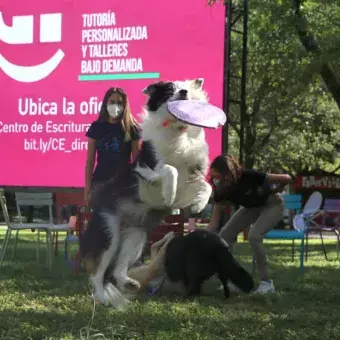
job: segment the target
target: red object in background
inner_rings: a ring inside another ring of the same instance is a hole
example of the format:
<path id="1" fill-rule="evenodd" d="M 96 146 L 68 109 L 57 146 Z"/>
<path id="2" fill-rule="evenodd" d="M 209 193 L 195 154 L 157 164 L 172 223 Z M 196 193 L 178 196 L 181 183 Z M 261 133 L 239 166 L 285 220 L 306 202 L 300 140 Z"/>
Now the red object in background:
<path id="1" fill-rule="evenodd" d="M 57 212 L 58 223 L 62 224 L 63 223 L 62 212 L 62 206 L 64 205 L 68 205 L 83 206 L 84 204 L 84 192 L 82 189 L 81 191 L 69 192 L 71 191 L 63 192 L 56 192 L 55 195 L 55 200 Z"/>
<path id="2" fill-rule="evenodd" d="M 77 237 L 80 238 L 86 230 L 88 226 L 88 224 L 92 217 L 92 213 L 89 207 L 85 206 L 87 205 L 83 205 L 78 207 L 77 212 L 75 230 Z M 73 259 L 73 274 L 76 275 L 79 271 L 80 263 L 81 261 L 80 250 L 78 250 Z"/>
<path id="3" fill-rule="evenodd" d="M 182 225 L 179 223 L 163 223 L 158 226 L 150 233 L 148 237 L 149 245 L 150 246 L 155 242 L 156 242 L 162 239 L 166 234 L 170 232 L 174 232 L 176 236 L 180 236 L 184 234 L 184 224 Z"/>
<path id="4" fill-rule="evenodd" d="M 297 189 L 311 189 L 320 190 L 325 189 L 329 190 L 340 189 L 340 176 L 330 175 L 317 176 L 311 175 L 297 175 L 294 181 L 294 188 Z"/>
<path id="5" fill-rule="evenodd" d="M 181 208 L 180 213 L 181 214 L 175 215 L 169 215 L 164 218 L 164 221 L 151 232 L 148 235 L 148 245 L 149 247 L 155 242 L 160 240 L 168 233 L 172 231 L 177 235 L 183 235 L 184 233 L 184 212 Z"/>
<path id="6" fill-rule="evenodd" d="M 232 214 L 231 213 L 231 207 L 230 206 L 226 206 L 225 209 L 225 213 L 228 215 Z"/>

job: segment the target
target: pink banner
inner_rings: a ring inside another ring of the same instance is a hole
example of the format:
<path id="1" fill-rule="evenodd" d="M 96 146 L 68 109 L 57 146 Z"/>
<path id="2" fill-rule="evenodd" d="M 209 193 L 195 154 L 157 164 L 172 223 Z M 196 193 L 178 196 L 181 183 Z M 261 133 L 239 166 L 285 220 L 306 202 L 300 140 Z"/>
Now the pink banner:
<path id="1" fill-rule="evenodd" d="M 203 77 L 212 103 L 222 107 L 222 97 L 224 53 L 224 8 L 220 5 L 207 7 L 204 0 L 183 1 L 179 0 L 168 1 L 150 0 L 138 1 L 86 0 L 80 1 L 68 0 L 45 1 L 41 0 L 0 0 L 0 87 L 2 92 L 0 104 L 0 138 L 1 152 L 0 185 L 15 186 L 84 187 L 84 172 L 86 153 L 86 133 L 88 126 L 96 119 L 104 92 L 111 86 L 123 87 L 128 94 L 134 115 L 138 117 L 145 99 L 140 91 L 150 83 L 159 80 L 178 80 Z M 210 156 L 214 157 L 221 152 L 221 129 L 207 131 L 207 137 L 210 147 Z"/>

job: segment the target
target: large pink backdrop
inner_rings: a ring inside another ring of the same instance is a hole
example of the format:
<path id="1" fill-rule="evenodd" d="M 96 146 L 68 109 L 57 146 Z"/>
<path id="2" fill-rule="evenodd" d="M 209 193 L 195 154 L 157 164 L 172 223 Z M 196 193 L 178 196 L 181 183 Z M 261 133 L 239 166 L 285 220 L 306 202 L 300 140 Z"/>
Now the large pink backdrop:
<path id="1" fill-rule="evenodd" d="M 106 90 L 112 86 L 123 87 L 128 94 L 134 115 L 138 117 L 145 99 L 140 91 L 151 82 L 159 80 L 179 80 L 200 77 L 205 79 L 204 86 L 213 104 L 222 107 L 224 24 L 224 10 L 222 6 L 207 7 L 204 0 L 174 0 L 170 1 L 150 0 L 137 1 L 105 0 L 57 0 L 53 1 L 35 0 L 0 0 L 0 148 L 1 152 L 0 185 L 15 186 L 84 187 L 84 168 L 86 156 L 86 140 L 85 133 L 88 125 L 96 119 L 99 105 Z M 206 130 L 211 159 L 221 152 L 221 130 Z"/>

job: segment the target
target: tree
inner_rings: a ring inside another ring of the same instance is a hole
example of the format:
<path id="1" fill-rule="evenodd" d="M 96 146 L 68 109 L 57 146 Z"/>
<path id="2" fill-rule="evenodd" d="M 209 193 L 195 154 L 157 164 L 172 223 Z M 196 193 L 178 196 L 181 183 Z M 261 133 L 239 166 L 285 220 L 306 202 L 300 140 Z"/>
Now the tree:
<path id="1" fill-rule="evenodd" d="M 293 0 L 293 11 L 296 19 L 295 24 L 296 30 L 302 45 L 303 45 L 307 52 L 311 54 L 316 58 L 320 58 L 320 62 L 319 71 L 322 78 L 329 91 L 332 95 L 338 106 L 340 109 L 340 82 L 331 65 L 324 57 L 324 53 L 314 34 L 308 30 L 308 22 L 302 11 L 302 7 L 305 2 L 308 6 L 308 1 Z M 329 11 L 334 9 L 339 11 L 339 6 L 331 6 L 328 3 L 328 7 L 323 11 L 318 8 L 317 10 L 319 15 L 321 15 L 321 19 L 329 19 L 331 15 L 335 15 Z M 334 25 L 340 26 L 340 22 L 339 17 L 334 20 Z M 309 5 L 313 8 L 313 4 L 310 0 Z M 337 45 L 335 51 L 339 52 L 339 48 Z M 319 3 L 316 7 L 324 7 Z"/>
<path id="2" fill-rule="evenodd" d="M 299 16 L 297 16 L 296 8 L 292 6 L 292 2 L 272 0 L 249 0 L 247 95 L 247 113 L 245 119 L 245 142 L 244 149 L 246 167 L 258 166 L 294 172 L 308 168 L 328 166 L 335 161 L 335 152 L 340 143 L 337 131 L 340 126 L 338 107 L 334 101 L 337 89 L 336 84 L 337 77 L 335 70 L 339 69 L 340 51 L 340 25 L 335 25 L 340 19 L 340 11 L 335 2 L 321 12 L 316 0 L 305 0 L 300 8 Z M 310 51 L 301 42 L 298 28 L 303 27 L 306 33 L 306 20 L 315 40 L 317 36 L 320 42 L 317 54 Z M 234 57 L 241 54 L 241 42 L 239 37 L 232 36 L 233 64 L 232 68 L 240 73 L 240 64 Z M 239 113 L 233 109 L 228 120 L 237 121 Z M 326 72 L 329 77 L 325 77 L 325 64 L 331 71 Z M 299 25 L 303 13 L 304 26 Z M 235 131 L 239 133 L 237 125 L 233 124 Z M 325 78 L 329 79 L 327 84 Z"/>
<path id="3" fill-rule="evenodd" d="M 297 108 L 288 116 L 279 116 L 278 127 L 268 142 L 263 148 L 257 158 L 257 165 L 262 168 L 274 171 L 279 171 L 283 170 L 293 174 L 310 170 L 321 169 L 327 169 L 331 171 L 338 170 L 337 151 L 340 140 L 340 134 L 339 130 L 340 122 L 340 116 L 337 108 L 333 103 L 331 97 L 321 84 L 316 81 L 315 85 L 310 87 L 310 94 L 302 96 L 296 101 L 291 104 Z"/>

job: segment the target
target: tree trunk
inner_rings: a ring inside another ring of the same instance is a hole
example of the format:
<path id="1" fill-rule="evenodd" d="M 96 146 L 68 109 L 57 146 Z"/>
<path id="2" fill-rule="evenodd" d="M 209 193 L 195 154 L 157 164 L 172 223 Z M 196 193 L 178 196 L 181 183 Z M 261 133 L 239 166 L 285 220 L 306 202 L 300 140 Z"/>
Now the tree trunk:
<path id="1" fill-rule="evenodd" d="M 293 5 L 294 13 L 297 19 L 296 26 L 297 33 L 302 44 L 308 53 L 312 53 L 316 56 L 321 56 L 322 54 L 319 46 L 317 41 L 313 34 L 308 33 L 308 24 L 307 19 L 303 17 L 300 10 L 301 0 L 293 0 Z M 328 63 L 323 62 L 320 69 L 320 74 L 330 93 L 331 93 L 340 110 L 340 83 L 337 78 L 333 71 Z"/>
<path id="2" fill-rule="evenodd" d="M 245 149 L 244 157 L 245 161 L 244 163 L 244 167 L 248 169 L 252 169 L 255 163 L 255 161 L 254 152 L 246 152 L 249 150 Z"/>
<path id="3" fill-rule="evenodd" d="M 244 149 L 244 166 L 249 169 L 252 169 L 254 165 L 255 161 L 255 153 L 254 151 L 255 137 L 252 132 L 251 121 L 250 116 L 248 115 L 247 114 L 244 120 L 244 129 L 245 133 L 244 146 L 243 151 Z"/>

